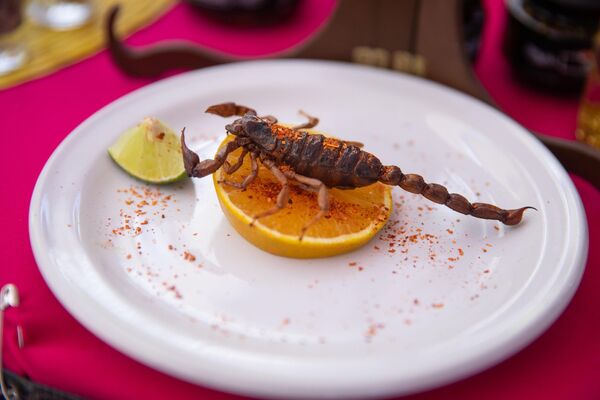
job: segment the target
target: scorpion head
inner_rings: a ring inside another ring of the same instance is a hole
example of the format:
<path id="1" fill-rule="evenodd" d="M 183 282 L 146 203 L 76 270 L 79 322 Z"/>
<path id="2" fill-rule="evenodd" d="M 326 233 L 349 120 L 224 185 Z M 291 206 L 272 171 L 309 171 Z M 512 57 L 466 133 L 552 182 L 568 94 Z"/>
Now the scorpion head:
<path id="1" fill-rule="evenodd" d="M 226 129 L 227 133 L 246 138 L 256 145 L 260 146 L 265 150 L 273 146 L 274 137 L 271 131 L 271 125 L 278 121 L 272 116 L 259 117 L 254 109 L 231 102 L 213 105 L 207 108 L 206 112 L 223 117 L 242 116 L 230 124 L 226 125 Z"/>
<path id="2" fill-rule="evenodd" d="M 269 121 L 259 117 L 254 114 L 248 113 L 241 118 L 234 121 L 233 123 L 226 125 L 227 132 L 238 136 L 250 138 L 249 139 L 254 143 L 266 149 L 270 147 L 271 143 L 274 139 L 271 130 L 271 124 Z"/>
<path id="3" fill-rule="evenodd" d="M 236 120 L 232 123 L 225 126 L 226 130 L 228 134 L 233 134 L 239 136 L 246 136 L 244 130 L 243 123 L 242 125 L 242 120 L 241 118 Z"/>

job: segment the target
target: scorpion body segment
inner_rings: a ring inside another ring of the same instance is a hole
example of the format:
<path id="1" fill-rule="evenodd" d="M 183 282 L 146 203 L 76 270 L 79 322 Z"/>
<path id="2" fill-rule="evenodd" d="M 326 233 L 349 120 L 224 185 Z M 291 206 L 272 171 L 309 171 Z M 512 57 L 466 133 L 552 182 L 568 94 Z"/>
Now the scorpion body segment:
<path id="1" fill-rule="evenodd" d="M 234 123 L 232 129 L 240 131 L 235 125 L 238 121 L 246 135 L 264 152 L 279 163 L 287 165 L 297 173 L 303 175 L 318 179 L 330 188 L 352 188 L 366 186 L 377 182 L 381 174 L 382 165 L 378 158 L 354 145 L 338 139 L 326 137 L 320 134 L 308 134 L 307 132 L 264 121 L 252 115 L 247 115 Z"/>
<path id="2" fill-rule="evenodd" d="M 349 142 L 317 134 L 310 134 L 300 129 L 311 128 L 318 124 L 318 119 L 300 112 L 309 119 L 307 123 L 294 127 L 279 125 L 273 116 L 259 117 L 253 109 L 233 103 L 224 103 L 209 107 L 206 111 L 224 117 L 237 116 L 241 117 L 225 127 L 227 132 L 237 137 L 220 150 L 214 160 L 200 160 L 196 154 L 187 148 L 182 131 L 182 149 L 185 167 L 189 176 L 201 177 L 214 172 L 224 164 L 226 171 L 236 171 L 247 152 L 251 155 L 253 162 L 253 173 L 245 179 L 243 185 L 225 182 L 244 190 L 257 174 L 256 159 L 260 160 L 277 178 L 283 184 L 275 207 L 256 216 L 255 219 L 275 213 L 287 204 L 288 188 L 288 180 L 297 181 L 302 187 L 319 193 L 318 199 L 320 211 L 302 230 L 300 240 L 307 229 L 327 212 L 329 203 L 326 188 L 340 188 L 347 189 L 365 186 L 378 182 L 399 187 L 412 193 L 419 194 L 436 203 L 444 205 L 459 213 L 485 219 L 497 220 L 507 225 L 515 225 L 521 221 L 524 211 L 530 207 L 507 210 L 485 203 L 471 203 L 460 194 L 451 193 L 442 185 L 426 182 L 420 175 L 403 173 L 398 166 L 384 166 L 376 156 L 363 150 L 354 142 Z M 227 154 L 241 146 L 245 152 L 233 167 L 226 163 Z"/>

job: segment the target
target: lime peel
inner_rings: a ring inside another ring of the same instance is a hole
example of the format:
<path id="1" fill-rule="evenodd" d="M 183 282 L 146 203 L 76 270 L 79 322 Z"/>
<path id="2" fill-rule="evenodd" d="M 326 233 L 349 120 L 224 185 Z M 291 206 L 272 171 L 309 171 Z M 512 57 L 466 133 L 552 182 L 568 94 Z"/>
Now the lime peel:
<path id="1" fill-rule="evenodd" d="M 181 152 L 181 146 L 179 137 L 171 128 L 155 117 L 146 117 L 136 126 L 127 130 L 109 147 L 108 152 L 111 158 L 125 171 L 132 176 L 147 183 L 162 184 L 172 183 L 180 180 L 187 176 L 184 167 Z"/>

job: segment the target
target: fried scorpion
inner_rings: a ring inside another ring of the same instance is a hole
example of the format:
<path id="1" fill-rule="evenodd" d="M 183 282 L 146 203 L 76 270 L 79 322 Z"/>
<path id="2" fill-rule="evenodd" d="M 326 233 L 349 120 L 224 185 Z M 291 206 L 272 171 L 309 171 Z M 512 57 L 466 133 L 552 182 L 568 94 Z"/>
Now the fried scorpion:
<path id="1" fill-rule="evenodd" d="M 235 139 L 220 148 L 214 159 L 200 160 L 198 155 L 186 147 L 184 130 L 181 134 L 182 151 L 185 170 L 190 177 L 205 177 L 223 167 L 226 174 L 231 174 L 239 169 L 248 154 L 251 159 L 251 172 L 241 183 L 224 180 L 220 182 L 245 190 L 258 175 L 258 161 L 268 168 L 282 186 L 274 207 L 254 216 L 252 224 L 257 220 L 276 213 L 288 204 L 289 194 L 289 182 L 294 181 L 302 188 L 317 193 L 319 211 L 302 229 L 299 237 L 301 241 L 308 228 L 318 221 L 328 212 L 329 206 L 328 188 L 350 189 L 369 185 L 377 182 L 400 187 L 409 192 L 421 195 L 433 202 L 444 205 L 459 213 L 483 219 L 497 220 L 507 225 L 516 225 L 521 221 L 524 211 L 530 207 L 507 210 L 485 203 L 471 203 L 460 194 L 450 193 L 444 186 L 434 183 L 426 183 L 420 175 L 403 173 L 399 167 L 383 165 L 377 157 L 361 149 L 361 144 L 309 133 L 303 130 L 313 128 L 320 120 L 300 111 L 309 121 L 298 126 L 288 127 L 279 124 L 274 116 L 259 117 L 254 109 L 232 103 L 224 103 L 209 107 L 205 112 L 224 117 L 242 117 L 225 126 L 227 133 L 235 135 Z M 242 153 L 233 165 L 228 163 L 227 155 L 238 148 L 242 148 Z"/>

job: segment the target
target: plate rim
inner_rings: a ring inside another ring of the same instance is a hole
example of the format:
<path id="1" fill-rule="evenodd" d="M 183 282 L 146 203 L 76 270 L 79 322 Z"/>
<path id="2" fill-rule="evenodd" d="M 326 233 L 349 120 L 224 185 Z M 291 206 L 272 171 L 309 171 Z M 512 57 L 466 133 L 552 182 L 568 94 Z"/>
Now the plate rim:
<path id="1" fill-rule="evenodd" d="M 386 74 L 391 77 L 399 74 L 395 72 L 341 62 L 310 60 L 256 60 L 221 65 L 188 72 L 163 79 L 127 93 L 93 113 L 68 134 L 56 148 L 46 162 L 37 180 L 32 194 L 29 211 L 29 236 L 36 263 L 46 283 L 64 308 L 88 330 L 115 349 L 144 364 L 178 378 L 228 392 L 265 397 L 323 397 L 323 393 L 308 390 L 291 392 L 283 385 L 268 387 L 249 387 L 247 383 L 231 382 L 226 375 L 217 380 L 214 376 L 206 377 L 191 376 L 177 369 L 159 362 L 156 358 L 132 348 L 126 341 L 115 339 L 114 335 L 102 331 L 96 317 L 89 317 L 72 304 L 74 294 L 62 290 L 60 274 L 51 272 L 50 262 L 36 212 L 40 209 L 42 190 L 52 166 L 75 137 L 104 114 L 120 106 L 131 99 L 190 78 L 217 69 L 243 68 L 249 66 L 277 64 L 281 67 L 305 65 L 360 70 L 371 73 Z M 577 248 L 571 258 L 569 273 L 556 293 L 545 310 L 541 310 L 514 334 L 509 341 L 505 340 L 501 352 L 497 348 L 472 359 L 469 365 L 463 364 L 461 371 L 444 371 L 444 377 L 425 379 L 408 389 L 391 385 L 376 389 L 365 387 L 360 391 L 344 392 L 342 387 L 324 394 L 328 397 L 336 397 L 343 393 L 345 397 L 381 396 L 412 393 L 452 382 L 490 367 L 511 356 L 529 344 L 544 332 L 560 315 L 569 303 L 581 280 L 587 259 L 588 241 L 587 222 L 581 199 L 563 167 L 547 148 L 528 131 L 508 116 L 479 100 L 449 87 L 414 76 L 400 74 L 403 79 L 414 80 L 486 108 L 515 127 L 528 143 L 530 150 L 540 152 L 544 157 L 543 162 L 551 169 L 548 173 L 565 181 L 563 188 L 567 203 L 571 202 L 575 207 L 568 213 L 575 215 L 573 223 L 578 223 L 575 232 L 581 239 L 575 243 Z M 116 324 L 112 324 L 113 329 L 121 329 Z"/>

